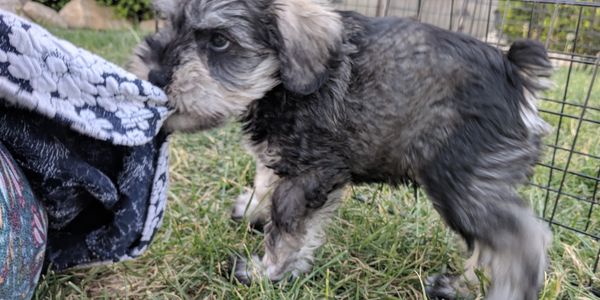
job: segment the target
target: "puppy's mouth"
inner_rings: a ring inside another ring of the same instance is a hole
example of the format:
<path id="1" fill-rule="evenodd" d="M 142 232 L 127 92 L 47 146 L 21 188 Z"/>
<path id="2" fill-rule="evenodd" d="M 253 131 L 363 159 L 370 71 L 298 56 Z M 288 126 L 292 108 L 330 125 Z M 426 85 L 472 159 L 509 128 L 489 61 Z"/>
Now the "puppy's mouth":
<path id="1" fill-rule="evenodd" d="M 234 114 L 234 110 L 222 96 L 214 89 L 208 89 L 192 82 L 188 82 L 184 83 L 180 81 L 169 85 L 164 89 L 168 99 L 168 105 L 174 109 L 174 113 L 169 118 L 165 124 L 166 129 L 170 131 L 191 132 L 206 130 L 221 126 L 227 121 L 230 116 Z"/>

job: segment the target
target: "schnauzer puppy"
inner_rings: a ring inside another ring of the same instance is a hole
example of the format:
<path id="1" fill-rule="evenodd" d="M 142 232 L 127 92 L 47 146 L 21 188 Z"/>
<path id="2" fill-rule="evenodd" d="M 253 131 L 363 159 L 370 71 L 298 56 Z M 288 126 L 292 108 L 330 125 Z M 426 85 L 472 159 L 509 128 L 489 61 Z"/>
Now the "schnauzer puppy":
<path id="1" fill-rule="evenodd" d="M 170 130 L 193 131 L 217 127 L 233 117 L 241 120 L 249 149 L 257 159 L 255 193 L 240 196 L 233 213 L 235 219 L 248 215 L 254 222 L 267 222 L 264 256 L 238 263 L 236 275 L 241 282 L 249 282 L 264 276 L 275 282 L 290 274 L 295 276 L 310 271 L 314 252 L 324 241 L 325 228 L 339 205 L 343 189 L 351 184 L 384 182 L 395 185 L 411 181 L 421 186 L 449 227 L 461 235 L 474 253 L 464 276 L 434 276 L 427 291 L 432 298 L 454 298 L 463 279 L 475 279 L 474 267 L 484 268 L 492 279 L 486 299 L 503 300 L 535 300 L 543 282 L 550 231 L 520 198 L 516 188 L 527 180 L 540 153 L 541 139 L 549 126 L 537 115 L 536 94 L 547 87 L 551 69 L 545 48 L 535 41 L 515 42 L 506 54 L 471 37 L 401 18 L 369 18 L 353 12 L 335 11 L 309 0 L 180 0 L 157 3 L 170 24 L 138 46 L 133 63 L 134 73 L 164 88 L 177 112 L 164 125 Z"/>

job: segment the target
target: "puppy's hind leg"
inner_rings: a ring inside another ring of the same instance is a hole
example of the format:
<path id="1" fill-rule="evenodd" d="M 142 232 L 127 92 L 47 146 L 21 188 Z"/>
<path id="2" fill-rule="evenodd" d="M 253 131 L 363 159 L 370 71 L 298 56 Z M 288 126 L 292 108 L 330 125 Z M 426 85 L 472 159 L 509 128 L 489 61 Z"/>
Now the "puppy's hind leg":
<path id="1" fill-rule="evenodd" d="M 485 299 L 492 300 L 514 299 L 519 300 L 533 300 L 538 299 L 538 293 L 543 282 L 543 275 L 546 264 L 546 251 L 550 238 L 550 232 L 546 225 L 535 217 L 529 209 L 516 202 L 518 198 L 516 194 L 512 196 L 515 202 L 491 206 L 483 203 L 463 203 L 465 210 L 461 211 L 461 207 L 448 208 L 457 211 L 442 214 L 448 223 L 460 233 L 475 244 L 477 264 L 484 270 L 488 271 L 491 278 L 491 285 Z M 430 296 L 448 299 L 467 296 L 457 288 L 463 284 L 442 277 L 437 278 L 438 282 L 434 282 L 430 289 Z M 466 270 L 471 273 L 463 277 L 454 277 L 459 280 L 467 278 L 476 282 L 471 269 Z M 438 280 L 446 279 L 446 284 Z M 452 290 L 459 293 L 449 294 Z"/>
<path id="2" fill-rule="evenodd" d="M 269 218 L 271 205 L 271 194 L 279 177 L 273 173 L 273 171 L 265 166 L 258 160 L 256 162 L 256 173 L 254 181 L 254 189 L 247 189 L 236 198 L 231 214 L 231 218 L 236 221 L 240 221 L 245 217 L 252 226 L 256 228 L 262 228 L 263 225 L 267 223 Z"/>
<path id="3" fill-rule="evenodd" d="M 514 211 L 516 233 L 509 230 L 500 231 L 491 243 L 487 243 L 482 249 L 480 263 L 491 271 L 492 283 L 487 296 L 489 300 L 510 299 L 536 300 L 543 283 L 545 269 L 547 265 L 546 251 L 551 238 L 550 230 L 528 210 L 523 209 Z"/>
<path id="4" fill-rule="evenodd" d="M 542 285 L 546 263 L 546 252 L 551 236 L 548 226 L 536 218 L 531 210 L 523 203 L 514 187 L 514 172 L 501 172 L 501 167 L 470 170 L 466 174 L 454 165 L 454 168 L 441 167 L 438 173 L 435 169 L 427 175 L 424 185 L 435 207 L 450 227 L 462 235 L 470 243 L 477 246 L 478 254 L 477 259 L 479 266 L 490 273 L 491 283 L 485 299 L 492 300 L 536 300 Z M 453 299 L 464 296 L 457 293 L 452 294 L 454 288 L 459 285 L 451 280 L 441 280 L 443 276 L 429 288 L 429 296 L 434 299 Z M 507 166 L 519 168 L 510 162 Z"/>

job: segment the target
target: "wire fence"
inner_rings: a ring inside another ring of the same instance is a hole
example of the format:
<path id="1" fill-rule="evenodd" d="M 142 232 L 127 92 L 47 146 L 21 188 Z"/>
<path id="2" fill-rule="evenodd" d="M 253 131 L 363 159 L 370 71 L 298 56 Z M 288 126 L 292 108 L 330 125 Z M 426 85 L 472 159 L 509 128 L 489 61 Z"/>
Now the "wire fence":
<path id="1" fill-rule="evenodd" d="M 339 9 L 356 11 L 371 16 L 394 16 L 409 17 L 444 28 L 471 35 L 505 50 L 515 40 L 525 38 L 537 39 L 543 43 L 549 51 L 549 55 L 556 68 L 554 79 L 556 87 L 542 97 L 539 104 L 541 116 L 553 126 L 553 131 L 545 140 L 545 155 L 537 166 L 535 175 L 524 192 L 540 215 L 556 229 L 577 234 L 588 252 L 586 264 L 591 271 L 590 281 L 584 284 L 600 297 L 599 266 L 600 248 L 600 86 L 597 82 L 600 63 L 600 1 L 534 0 L 331 0 L 332 5 Z"/>

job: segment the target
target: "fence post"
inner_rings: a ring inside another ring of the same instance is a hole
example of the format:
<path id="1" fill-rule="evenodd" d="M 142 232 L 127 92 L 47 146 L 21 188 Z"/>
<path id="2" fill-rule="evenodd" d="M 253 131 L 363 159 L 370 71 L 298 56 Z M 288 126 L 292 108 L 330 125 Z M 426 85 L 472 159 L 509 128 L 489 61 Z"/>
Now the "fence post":
<path id="1" fill-rule="evenodd" d="M 390 0 L 378 0 L 377 3 L 376 11 L 376 15 L 377 17 L 386 16 Z"/>

